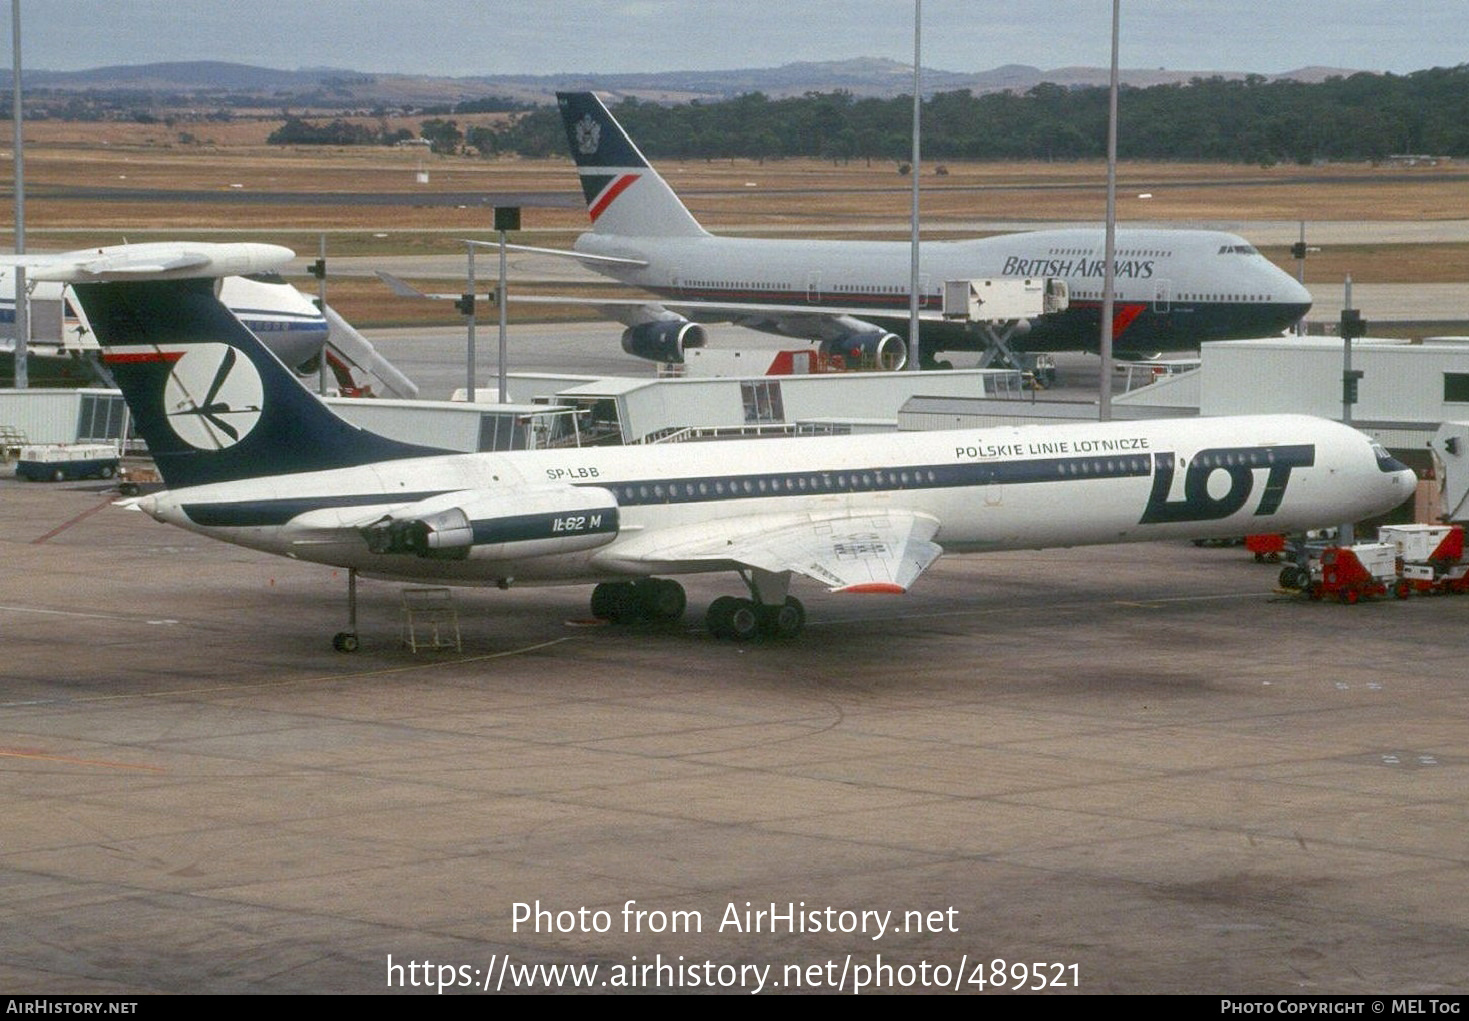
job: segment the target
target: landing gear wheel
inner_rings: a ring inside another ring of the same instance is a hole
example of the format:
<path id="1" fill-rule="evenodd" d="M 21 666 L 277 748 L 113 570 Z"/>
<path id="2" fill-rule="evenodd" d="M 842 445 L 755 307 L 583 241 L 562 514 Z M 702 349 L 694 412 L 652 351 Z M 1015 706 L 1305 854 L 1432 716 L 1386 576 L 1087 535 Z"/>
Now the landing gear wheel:
<path id="1" fill-rule="evenodd" d="M 728 625 L 728 637 L 737 642 L 748 642 L 757 637 L 761 629 L 761 618 L 759 605 L 749 600 L 740 599 L 730 614 Z"/>
<path id="2" fill-rule="evenodd" d="M 715 599 L 708 607 L 705 620 L 707 629 L 714 637 L 722 639 L 729 637 L 729 621 L 740 600 L 729 596 L 723 596 Z"/>
<path id="3" fill-rule="evenodd" d="M 359 639 L 356 633 L 343 631 L 336 634 L 332 642 L 334 650 L 341 653 L 355 653 L 359 648 Z"/>
<path id="4" fill-rule="evenodd" d="M 1306 591 L 1311 587 L 1308 569 L 1292 565 L 1281 569 L 1278 579 L 1281 588 Z"/>
<path id="5" fill-rule="evenodd" d="M 647 619 L 659 622 L 674 622 L 681 618 L 687 606 L 687 598 L 683 586 L 677 582 L 665 579 L 647 579 L 634 584 L 635 593 Z"/>
<path id="6" fill-rule="evenodd" d="M 637 621 L 642 616 L 639 595 L 631 582 L 608 582 L 599 584 L 594 588 L 591 599 L 591 612 L 594 617 L 614 623 L 625 623 Z"/>
<path id="7" fill-rule="evenodd" d="M 711 634 L 718 638 L 746 642 L 754 638 L 760 631 L 760 618 L 757 605 L 749 600 L 726 596 L 718 598 L 711 603 L 706 614 L 706 625 Z"/>
<path id="8" fill-rule="evenodd" d="M 775 606 L 759 606 L 760 631 L 763 636 L 775 639 L 790 639 L 798 635 L 804 627 L 805 613 L 802 603 L 794 597 L 788 597 L 783 604 Z"/>
<path id="9" fill-rule="evenodd" d="M 613 619 L 614 601 L 612 594 L 617 583 L 599 583 L 594 587 L 590 599 L 590 611 L 593 617 L 603 620 Z"/>

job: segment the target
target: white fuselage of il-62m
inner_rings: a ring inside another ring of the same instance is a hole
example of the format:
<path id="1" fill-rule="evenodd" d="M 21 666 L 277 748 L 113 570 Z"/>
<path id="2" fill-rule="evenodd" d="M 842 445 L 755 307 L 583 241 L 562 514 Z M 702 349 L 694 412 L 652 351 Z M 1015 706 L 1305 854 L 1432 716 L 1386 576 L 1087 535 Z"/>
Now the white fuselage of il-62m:
<path id="1" fill-rule="evenodd" d="M 1378 512 L 1410 491 L 1400 468 L 1384 471 L 1382 451 L 1353 429 L 1305 416 L 1252 416 L 1238 419 L 1040 426 L 857 437 L 436 456 L 355 467 L 189 487 L 149 496 L 141 507 L 162 520 L 254 548 L 383 576 L 444 579 L 463 584 L 582 580 L 711 570 L 721 558 L 736 568 L 733 539 L 824 520 L 877 522 L 896 514 L 932 520 L 931 541 L 950 553 L 1298 530 Z M 418 516 L 470 503 L 499 509 L 499 518 L 540 514 L 542 529 L 495 544 L 486 538 L 427 557 L 393 557 L 373 552 L 355 531 L 387 517 Z"/>
<path id="2" fill-rule="evenodd" d="M 752 598 L 721 597 L 708 607 L 709 630 L 726 637 L 793 636 L 803 627 L 805 610 L 787 589 L 797 574 L 838 592 L 905 592 L 940 554 L 1300 530 L 1384 512 L 1412 495 L 1414 475 L 1364 435 L 1344 425 L 1299 415 L 1035 426 L 953 431 L 454 455 L 397 441 L 350 426 L 306 390 L 218 300 L 209 273 L 291 255 L 267 246 L 195 246 L 178 257 L 198 278 L 174 278 L 147 261 L 106 279 L 82 276 L 72 285 L 168 488 L 133 504 L 158 519 L 239 545 L 381 577 L 462 584 L 593 583 L 592 612 L 608 619 L 677 619 L 686 605 L 682 586 L 663 576 L 723 570 L 740 574 Z M 342 632 L 337 648 L 356 648 L 355 633 Z"/>

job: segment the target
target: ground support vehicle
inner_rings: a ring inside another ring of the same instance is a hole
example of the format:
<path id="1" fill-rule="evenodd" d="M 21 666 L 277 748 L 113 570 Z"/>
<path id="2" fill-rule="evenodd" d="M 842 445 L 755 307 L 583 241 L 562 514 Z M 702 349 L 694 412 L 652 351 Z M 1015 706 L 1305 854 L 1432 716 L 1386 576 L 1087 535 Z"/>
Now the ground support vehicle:
<path id="1" fill-rule="evenodd" d="M 1353 605 L 1363 598 L 1384 596 L 1391 592 L 1401 598 L 1406 598 L 1408 591 L 1401 586 L 1398 572 L 1396 547 L 1390 543 L 1364 543 L 1346 547 L 1326 544 L 1307 543 L 1298 562 L 1283 569 L 1280 578 L 1281 587 L 1299 590 L 1315 601 L 1330 598 Z"/>
<path id="2" fill-rule="evenodd" d="M 138 496 L 145 485 L 161 488 L 162 484 L 161 476 L 154 466 L 124 465 L 119 472 L 119 493 L 124 496 Z"/>
<path id="3" fill-rule="evenodd" d="M 1383 542 L 1392 544 L 1397 552 L 1397 564 L 1403 593 L 1437 594 L 1469 592 L 1469 564 L 1464 561 L 1464 534 L 1462 525 L 1408 524 L 1381 527 L 1378 538 Z"/>
<path id="4" fill-rule="evenodd" d="M 16 466 L 15 477 L 30 481 L 60 481 L 87 478 L 111 478 L 117 474 L 120 460 L 118 450 L 112 444 L 39 444 L 22 447 Z"/>

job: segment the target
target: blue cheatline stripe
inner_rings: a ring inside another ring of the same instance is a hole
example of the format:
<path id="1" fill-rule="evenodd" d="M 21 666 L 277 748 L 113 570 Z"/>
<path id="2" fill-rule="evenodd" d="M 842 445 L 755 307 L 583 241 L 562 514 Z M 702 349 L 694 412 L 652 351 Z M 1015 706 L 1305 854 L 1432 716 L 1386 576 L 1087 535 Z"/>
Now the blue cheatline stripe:
<path id="1" fill-rule="evenodd" d="M 674 478 L 618 480 L 595 478 L 574 483 L 578 487 L 606 489 L 614 495 L 619 508 L 676 504 L 705 504 L 752 499 L 1058 483 L 1151 477 L 1155 466 L 1172 476 L 1176 455 L 1172 451 L 1103 452 L 1065 457 L 911 466 L 731 474 Z M 183 504 L 183 510 L 196 525 L 216 527 L 265 527 L 282 525 L 298 515 L 313 510 L 415 502 L 455 490 L 443 489 L 417 492 L 306 496 L 282 499 Z M 1314 461 L 1314 445 L 1271 445 L 1267 446 L 1218 448 L 1198 452 L 1189 473 L 1310 466 Z M 1271 479 L 1260 514 L 1273 513 L 1284 494 L 1284 479 Z M 597 513 L 578 510 L 553 515 L 562 518 L 567 513 Z"/>
<path id="2" fill-rule="evenodd" d="M 758 498 L 955 488 L 997 485 L 1147 477 L 1151 474 L 1152 453 L 1064 458 L 886 468 L 842 469 L 630 480 L 589 480 L 576 485 L 610 490 L 620 507 L 709 503 Z M 260 527 L 281 525 L 300 514 L 319 509 L 416 502 L 451 490 L 429 492 L 339 495 L 215 503 L 184 503 L 183 510 L 197 525 L 218 527 Z"/>
<path id="3" fill-rule="evenodd" d="M 222 502 L 218 503 L 184 503 L 182 510 L 195 524 L 205 527 L 261 527 L 280 526 L 301 514 L 316 510 L 418 502 L 451 490 L 436 490 L 410 493 L 381 493 Z"/>

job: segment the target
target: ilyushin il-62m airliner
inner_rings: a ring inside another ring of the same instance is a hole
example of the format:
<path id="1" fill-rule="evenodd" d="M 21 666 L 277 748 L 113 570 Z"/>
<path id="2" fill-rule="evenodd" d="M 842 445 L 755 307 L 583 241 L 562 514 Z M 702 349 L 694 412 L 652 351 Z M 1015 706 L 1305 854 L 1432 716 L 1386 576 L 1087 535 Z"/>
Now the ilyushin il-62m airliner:
<path id="1" fill-rule="evenodd" d="M 797 574 L 839 593 L 902 593 L 941 554 L 1300 530 L 1381 513 L 1413 494 L 1414 475 L 1363 434 L 1330 421 L 1295 415 L 1096 424 L 457 455 L 390 440 L 350 426 L 309 393 L 215 297 L 214 275 L 265 271 L 292 256 L 276 246 L 181 244 L 171 271 L 150 263 L 135 273 L 116 260 L 103 278 L 80 271 L 69 278 L 168 488 L 133 504 L 157 519 L 246 547 L 350 570 L 377 577 L 465 585 L 594 583 L 592 612 L 608 619 L 677 619 L 686 608 L 683 587 L 666 576 L 700 572 L 737 572 L 748 592 L 714 600 L 705 618 L 711 633 L 740 640 L 799 633 L 806 613 L 788 589 Z M 355 632 L 337 635 L 338 649 L 356 649 Z"/>
<path id="2" fill-rule="evenodd" d="M 906 356 L 912 252 L 908 242 L 885 241 L 749 239 L 714 236 L 706 232 L 593 93 L 558 93 L 560 109 L 593 226 L 566 253 L 600 272 L 653 293 L 657 298 L 614 301 L 582 299 L 627 326 L 622 343 L 627 352 L 657 361 L 681 362 L 684 348 L 703 346 L 707 338 L 700 322 L 731 322 L 763 331 L 822 342 L 823 352 L 897 368 Z M 1116 232 L 1114 346 L 1119 353 L 1195 349 L 1202 341 L 1275 335 L 1298 322 L 1310 308 L 1310 293 L 1238 235 L 1206 230 L 1123 229 Z M 1104 270 L 1104 231 L 1060 228 L 962 241 L 925 242 L 920 249 L 921 345 L 926 362 L 938 351 L 985 350 L 985 337 L 971 326 L 941 318 L 944 281 L 1005 277 L 1058 278 L 1068 287 L 1069 308 L 1033 317 L 1010 345 L 1023 351 L 1098 350 Z"/>

